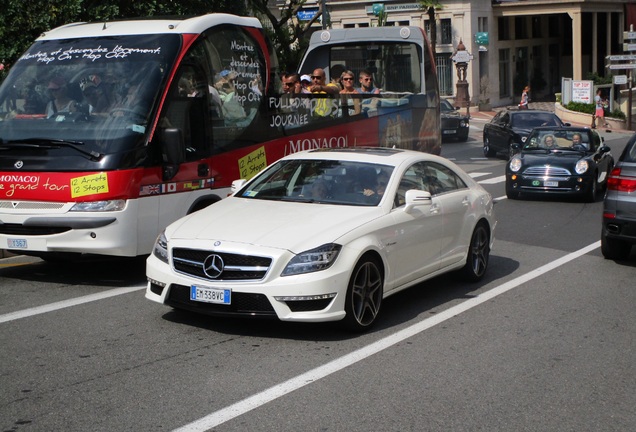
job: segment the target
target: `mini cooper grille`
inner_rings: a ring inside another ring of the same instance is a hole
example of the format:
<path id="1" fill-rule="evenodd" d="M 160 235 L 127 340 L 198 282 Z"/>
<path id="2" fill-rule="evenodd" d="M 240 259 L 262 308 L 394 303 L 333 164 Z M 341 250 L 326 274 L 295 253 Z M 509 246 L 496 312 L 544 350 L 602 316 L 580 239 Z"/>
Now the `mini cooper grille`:
<path id="1" fill-rule="evenodd" d="M 165 303 L 178 309 L 185 309 L 205 314 L 214 315 L 245 315 L 267 317 L 275 317 L 276 315 L 274 310 L 266 296 L 262 294 L 244 293 L 232 292 L 231 297 L 231 304 L 227 305 L 223 304 L 203 303 L 190 300 L 190 287 L 182 285 L 172 285 L 168 296 Z"/>
<path id="2" fill-rule="evenodd" d="M 173 251 L 173 264 L 175 271 L 195 277 L 209 280 L 224 281 L 233 280 L 258 280 L 263 279 L 268 270 L 271 263 L 271 258 L 218 252 L 201 250 L 196 250 L 181 248 L 175 248 Z M 204 270 L 204 264 L 207 258 L 213 254 L 221 258 L 223 262 L 223 268 L 220 274 L 216 277 L 210 277 Z"/>
<path id="3" fill-rule="evenodd" d="M 534 167 L 529 167 L 524 171 L 524 175 L 533 176 L 547 177 L 570 176 L 571 174 L 569 170 L 562 168 L 558 167 L 546 166 L 538 166 Z"/>

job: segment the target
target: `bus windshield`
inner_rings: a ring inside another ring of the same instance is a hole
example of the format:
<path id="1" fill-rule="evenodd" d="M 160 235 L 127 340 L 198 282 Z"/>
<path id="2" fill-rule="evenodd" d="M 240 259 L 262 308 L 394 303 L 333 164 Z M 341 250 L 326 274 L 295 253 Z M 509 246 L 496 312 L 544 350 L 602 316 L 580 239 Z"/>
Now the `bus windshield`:
<path id="1" fill-rule="evenodd" d="M 15 64 L 0 90 L 0 142 L 7 146 L 13 143 L 25 143 L 31 146 L 58 140 L 82 144 L 83 151 L 105 154 L 118 152 L 142 142 L 158 98 L 160 89 L 180 48 L 181 40 L 179 35 L 157 35 L 153 34 L 37 41 Z M 72 151 L 66 146 L 61 151 Z"/>

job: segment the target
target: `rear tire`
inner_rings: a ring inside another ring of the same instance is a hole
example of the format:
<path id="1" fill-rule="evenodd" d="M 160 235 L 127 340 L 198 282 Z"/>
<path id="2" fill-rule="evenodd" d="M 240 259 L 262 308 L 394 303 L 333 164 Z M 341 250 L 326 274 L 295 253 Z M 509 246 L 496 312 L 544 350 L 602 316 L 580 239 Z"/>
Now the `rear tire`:
<path id="1" fill-rule="evenodd" d="M 380 266 L 376 260 L 369 257 L 363 257 L 356 265 L 352 274 L 347 290 L 345 302 L 345 310 L 346 314 L 344 323 L 348 329 L 357 332 L 363 332 L 368 330 L 374 324 L 379 313 L 383 296 L 383 285 L 384 281 L 382 272 Z"/>
<path id="2" fill-rule="evenodd" d="M 624 260 L 628 258 L 630 254 L 631 250 L 631 244 L 617 239 L 613 239 L 609 238 L 603 233 L 601 237 L 601 250 L 603 255 L 605 259 L 614 260 Z"/>
<path id="3" fill-rule="evenodd" d="M 473 232 L 470 242 L 465 266 L 462 268 L 461 272 L 464 279 L 470 282 L 476 282 L 483 278 L 488 266 L 490 249 L 490 235 L 485 223 L 482 222 L 478 224 Z"/>

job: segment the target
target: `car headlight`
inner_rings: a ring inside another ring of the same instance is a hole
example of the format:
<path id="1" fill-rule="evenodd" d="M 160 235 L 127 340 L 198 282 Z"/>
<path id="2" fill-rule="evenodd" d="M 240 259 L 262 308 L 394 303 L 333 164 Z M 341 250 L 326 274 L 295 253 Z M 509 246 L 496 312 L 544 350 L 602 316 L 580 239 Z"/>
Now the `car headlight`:
<path id="1" fill-rule="evenodd" d="M 330 243 L 321 246 L 317 248 L 300 253 L 291 259 L 281 274 L 281 276 L 286 276 L 314 272 L 329 268 L 335 261 L 342 247 L 341 245 Z"/>
<path id="2" fill-rule="evenodd" d="M 168 254 L 168 250 L 167 239 L 163 231 L 157 238 L 154 245 L 153 250 L 153 255 L 163 262 L 167 264 L 169 263 Z"/>
<path id="3" fill-rule="evenodd" d="M 521 159 L 518 157 L 514 157 L 510 160 L 509 164 L 510 170 L 513 172 L 517 172 L 521 169 L 522 163 Z"/>
<path id="4" fill-rule="evenodd" d="M 524 143 L 526 142 L 527 138 L 528 137 L 521 137 L 521 142 Z"/>
<path id="5" fill-rule="evenodd" d="M 110 200 L 106 201 L 79 202 L 73 205 L 70 211 L 80 212 L 78 211 L 87 212 L 101 212 L 116 211 L 120 211 L 124 209 L 126 205 L 126 200 Z"/>
<path id="6" fill-rule="evenodd" d="M 586 160 L 579 160 L 576 165 L 575 168 L 575 172 L 578 174 L 582 174 L 586 172 L 588 170 L 589 166 L 588 161 Z"/>
<path id="7" fill-rule="evenodd" d="M 459 124 L 461 128 L 462 127 L 468 127 L 469 125 L 469 121 L 467 120 L 461 120 Z"/>

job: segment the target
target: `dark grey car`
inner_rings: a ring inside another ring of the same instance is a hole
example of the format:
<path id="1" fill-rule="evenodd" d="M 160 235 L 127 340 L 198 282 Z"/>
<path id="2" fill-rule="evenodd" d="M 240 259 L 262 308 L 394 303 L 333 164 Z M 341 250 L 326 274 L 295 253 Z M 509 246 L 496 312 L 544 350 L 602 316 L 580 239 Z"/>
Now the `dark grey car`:
<path id="1" fill-rule="evenodd" d="M 636 134 L 632 136 L 611 173 L 607 183 L 607 190 L 604 201 L 601 241 L 602 254 L 608 259 L 619 260 L 628 258 L 633 245 L 636 244 Z"/>
<path id="2" fill-rule="evenodd" d="M 557 115 L 550 111 L 538 110 L 503 110 L 498 113 L 490 122 L 484 125 L 483 136 L 483 152 L 486 157 L 491 157 L 501 152 L 510 155 L 510 149 L 512 145 L 516 143 L 521 148 L 530 132 L 536 127 L 541 126 L 550 126 L 559 127 L 566 126 Z"/>

